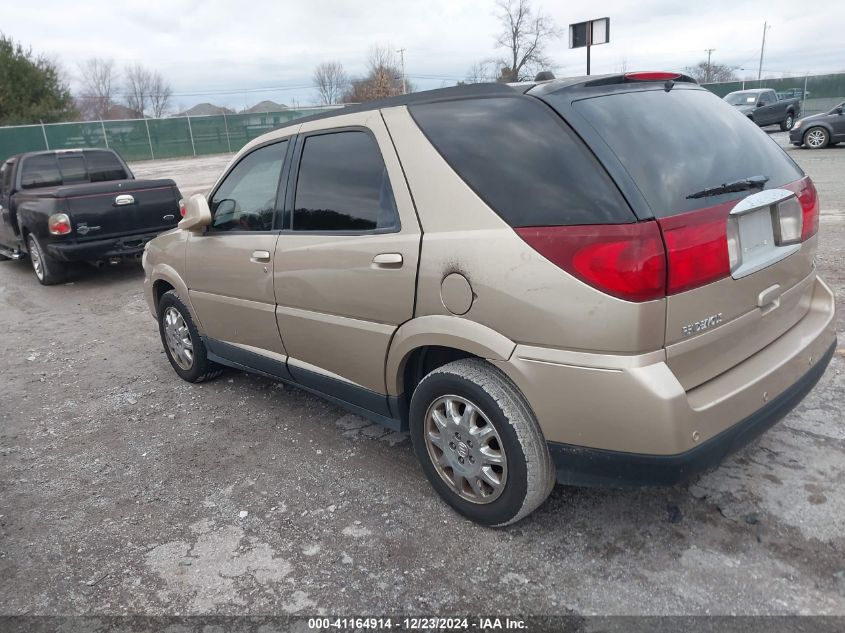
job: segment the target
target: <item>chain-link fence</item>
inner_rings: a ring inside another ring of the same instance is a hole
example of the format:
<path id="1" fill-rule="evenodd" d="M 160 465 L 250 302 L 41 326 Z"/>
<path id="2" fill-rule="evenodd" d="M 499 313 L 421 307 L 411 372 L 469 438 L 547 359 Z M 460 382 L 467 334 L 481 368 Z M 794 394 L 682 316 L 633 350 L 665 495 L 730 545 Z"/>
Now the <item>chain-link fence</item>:
<path id="1" fill-rule="evenodd" d="M 827 112 L 845 100 L 845 73 L 838 74 L 812 75 L 774 79 L 769 79 L 702 84 L 703 86 L 718 96 L 723 97 L 729 93 L 735 91 L 759 88 L 767 88 L 774 89 L 781 98 L 800 98 L 802 107 L 802 117 L 823 112 Z"/>
<path id="2" fill-rule="evenodd" d="M 49 149 L 96 148 L 110 148 L 115 150 L 126 160 L 141 160 L 195 156 L 237 151 L 251 140 L 291 120 L 343 106 L 327 106 L 314 108 L 290 109 L 276 112 L 146 119 L 116 120 L 0 127 L 0 161 L 17 153 Z"/>

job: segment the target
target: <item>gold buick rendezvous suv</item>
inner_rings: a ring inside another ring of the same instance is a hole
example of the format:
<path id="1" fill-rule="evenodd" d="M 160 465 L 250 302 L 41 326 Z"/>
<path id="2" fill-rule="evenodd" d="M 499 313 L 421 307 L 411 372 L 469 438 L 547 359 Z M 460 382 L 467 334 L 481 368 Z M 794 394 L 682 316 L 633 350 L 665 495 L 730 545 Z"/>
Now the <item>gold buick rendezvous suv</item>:
<path id="1" fill-rule="evenodd" d="M 545 500 L 555 482 L 582 485 L 674 484 L 704 470 L 766 430 L 798 403 L 819 379 L 835 350 L 834 297 L 815 269 L 819 207 L 813 183 L 755 124 L 687 77 L 668 73 L 632 73 L 515 85 L 475 85 L 423 92 L 301 119 L 254 140 L 240 151 L 207 196 L 192 196 L 178 228 L 149 242 L 144 257 L 146 296 L 174 371 L 195 383 L 229 366 L 293 383 L 393 429 L 408 429 L 423 471 L 439 494 L 461 514 L 486 525 L 506 525 L 525 517 Z"/>

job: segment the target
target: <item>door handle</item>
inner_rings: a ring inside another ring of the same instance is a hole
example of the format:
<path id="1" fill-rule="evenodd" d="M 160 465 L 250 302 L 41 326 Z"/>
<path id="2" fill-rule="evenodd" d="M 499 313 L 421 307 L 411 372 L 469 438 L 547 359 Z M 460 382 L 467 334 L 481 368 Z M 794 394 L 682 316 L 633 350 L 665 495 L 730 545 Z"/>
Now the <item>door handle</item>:
<path id="1" fill-rule="evenodd" d="M 372 261 L 374 268 L 401 268 L 403 263 L 403 256 L 399 253 L 383 253 L 375 256 Z"/>
<path id="2" fill-rule="evenodd" d="M 270 255 L 269 251 L 257 250 L 252 253 L 250 260 L 255 263 L 268 263 L 270 260 Z"/>

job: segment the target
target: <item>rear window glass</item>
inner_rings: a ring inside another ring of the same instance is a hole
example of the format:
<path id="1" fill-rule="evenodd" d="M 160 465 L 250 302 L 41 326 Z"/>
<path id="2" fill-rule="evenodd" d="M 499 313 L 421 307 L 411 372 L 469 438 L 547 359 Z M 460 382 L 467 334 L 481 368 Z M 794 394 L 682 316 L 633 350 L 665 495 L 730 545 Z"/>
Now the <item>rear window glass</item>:
<path id="1" fill-rule="evenodd" d="M 803 174 L 778 145 L 744 115 L 714 95 L 704 90 L 676 88 L 670 91 L 658 90 L 621 93 L 577 101 L 573 107 L 587 119 L 611 148 L 636 183 L 657 217 L 664 217 L 709 206 L 748 195 L 748 192 L 722 194 L 716 196 L 692 199 L 686 197 L 701 190 L 753 176 L 767 176 L 766 189 L 776 188 L 801 178 Z M 563 97 L 552 95 L 548 99 L 551 104 Z"/>
<path id="2" fill-rule="evenodd" d="M 43 154 L 28 157 L 23 160 L 21 175 L 21 188 L 26 189 L 62 185 L 62 180 L 54 154 Z"/>
<path id="3" fill-rule="evenodd" d="M 91 182 L 96 182 L 127 179 L 128 175 L 126 171 L 116 155 L 110 152 L 102 151 L 86 151 L 85 157 Z"/>
<path id="4" fill-rule="evenodd" d="M 480 197 L 512 227 L 621 223 L 634 222 L 634 216 L 610 178 L 596 159 L 563 121 L 545 105 L 530 98 L 502 97 L 421 104 L 410 107 L 412 116 L 440 154 Z"/>
<path id="5" fill-rule="evenodd" d="M 87 174 L 85 162 L 81 154 L 71 156 L 58 156 L 58 163 L 63 184 L 83 182 L 87 182 Z"/>

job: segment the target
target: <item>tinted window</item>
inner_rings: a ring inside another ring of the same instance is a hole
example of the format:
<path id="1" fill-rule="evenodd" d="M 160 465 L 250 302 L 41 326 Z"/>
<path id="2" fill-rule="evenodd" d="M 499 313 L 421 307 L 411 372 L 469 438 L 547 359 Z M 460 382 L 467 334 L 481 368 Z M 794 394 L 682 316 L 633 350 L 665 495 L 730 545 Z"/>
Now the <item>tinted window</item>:
<path id="1" fill-rule="evenodd" d="M 57 158 L 60 172 L 63 184 L 67 184 L 83 182 L 87 182 L 87 174 L 85 162 L 81 154 L 67 156 L 58 156 Z"/>
<path id="2" fill-rule="evenodd" d="M 210 207 L 213 216 L 212 229 L 218 231 L 272 231 L 277 191 L 288 141 L 284 141 L 258 149 L 245 156 L 226 177 L 213 196 Z"/>
<path id="3" fill-rule="evenodd" d="M 23 160 L 21 178 L 21 188 L 26 189 L 61 185 L 62 181 L 59 171 L 55 155 L 53 154 L 42 154 L 28 157 Z"/>
<path id="4" fill-rule="evenodd" d="M 505 97 L 422 104 L 410 107 L 411 113 L 425 134 L 448 163 L 491 208 L 513 227 L 632 222 L 634 217 L 609 176 L 581 141 L 547 106 L 530 98 L 509 98 Z"/>
<path id="5" fill-rule="evenodd" d="M 11 178 L 13 170 L 12 167 L 12 163 L 6 162 L 0 169 L 0 192 L 7 195 L 11 190 Z"/>
<path id="6" fill-rule="evenodd" d="M 362 131 L 348 131 L 306 137 L 298 172 L 292 229 L 298 230 L 341 231 L 366 231 L 398 228 L 396 206 L 389 180 L 377 143 L 370 135 Z"/>
<path id="7" fill-rule="evenodd" d="M 765 92 L 761 94 L 760 99 L 764 104 L 771 104 L 775 102 L 775 94 L 770 92 Z"/>
<path id="8" fill-rule="evenodd" d="M 700 89 L 676 88 L 668 92 L 662 89 L 609 95 L 578 101 L 573 105 L 592 125 L 612 149 L 635 182 L 656 215 L 662 217 L 709 206 L 749 195 L 745 192 L 695 199 L 686 198 L 692 193 L 747 177 L 762 175 L 769 178 L 765 188 L 775 188 L 801 178 L 803 174 L 771 138 L 742 114 L 711 93 Z M 552 95 L 547 97 L 553 105 L 560 96 Z"/>
<path id="9" fill-rule="evenodd" d="M 91 182 L 97 182 L 126 179 L 129 177 L 126 171 L 116 155 L 111 152 L 101 151 L 86 151 L 85 157 Z"/>

